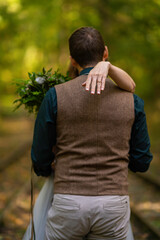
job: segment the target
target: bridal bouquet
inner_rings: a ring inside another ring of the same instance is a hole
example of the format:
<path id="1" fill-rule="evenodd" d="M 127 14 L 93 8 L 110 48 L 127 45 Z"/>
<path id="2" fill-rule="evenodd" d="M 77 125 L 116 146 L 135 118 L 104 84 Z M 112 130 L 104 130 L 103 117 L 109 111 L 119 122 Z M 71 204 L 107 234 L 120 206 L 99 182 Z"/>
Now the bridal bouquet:
<path id="1" fill-rule="evenodd" d="M 20 80 L 16 81 L 17 91 L 19 98 L 14 101 L 17 105 L 15 109 L 15 110 L 19 108 L 20 106 L 24 105 L 28 112 L 37 114 L 38 111 L 42 101 L 46 93 L 49 89 L 49 88 L 53 87 L 58 84 L 63 83 L 69 80 L 70 80 L 68 74 L 65 76 L 61 74 L 58 70 L 53 73 L 54 74 L 51 73 L 52 69 L 52 68 L 47 71 L 43 67 L 42 72 L 37 73 L 33 72 L 32 73 L 28 73 L 29 79 L 27 80 Z"/>

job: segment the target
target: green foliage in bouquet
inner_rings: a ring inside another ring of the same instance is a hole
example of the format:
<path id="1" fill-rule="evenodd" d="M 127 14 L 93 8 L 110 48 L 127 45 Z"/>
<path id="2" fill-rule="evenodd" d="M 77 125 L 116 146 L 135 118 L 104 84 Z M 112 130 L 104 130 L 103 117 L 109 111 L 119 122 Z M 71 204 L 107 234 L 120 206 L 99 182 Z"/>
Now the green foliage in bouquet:
<path id="1" fill-rule="evenodd" d="M 61 74 L 58 70 L 53 73 L 54 74 L 51 73 L 52 69 L 52 68 L 47 71 L 43 67 L 42 72 L 38 73 L 33 72 L 32 74 L 28 72 L 29 80 L 20 80 L 16 81 L 17 91 L 19 98 L 14 101 L 17 105 L 15 109 L 15 110 L 19 108 L 20 106 L 24 105 L 26 109 L 27 109 L 29 113 L 33 113 L 37 114 L 38 111 L 42 101 L 46 93 L 50 88 L 55 86 L 55 85 L 63 83 L 69 80 L 70 80 L 68 74 L 65 76 Z"/>

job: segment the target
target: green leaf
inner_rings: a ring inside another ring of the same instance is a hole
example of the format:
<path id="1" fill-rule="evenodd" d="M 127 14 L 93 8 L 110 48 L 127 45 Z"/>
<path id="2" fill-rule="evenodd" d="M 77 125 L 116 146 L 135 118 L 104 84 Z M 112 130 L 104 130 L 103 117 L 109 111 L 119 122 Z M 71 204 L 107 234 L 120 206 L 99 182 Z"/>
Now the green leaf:
<path id="1" fill-rule="evenodd" d="M 28 72 L 28 75 L 30 79 L 32 78 L 32 74 Z"/>
<path id="2" fill-rule="evenodd" d="M 45 68 L 44 69 L 44 66 L 42 70 L 44 75 L 46 72 Z"/>
<path id="3" fill-rule="evenodd" d="M 35 80 L 36 76 L 36 75 L 33 71 L 32 77 L 33 75 L 33 80 Z"/>
<path id="4" fill-rule="evenodd" d="M 52 71 L 52 69 L 51 67 L 48 71 L 48 73 Z"/>
<path id="5" fill-rule="evenodd" d="M 17 105 L 13 110 L 14 111 L 15 111 L 24 103 L 21 103 Z"/>
<path id="6" fill-rule="evenodd" d="M 13 103 L 13 104 L 18 102 L 22 100 L 20 99 L 16 99 Z"/>
<path id="7" fill-rule="evenodd" d="M 37 91 L 32 93 L 34 94 L 32 95 L 40 95 L 42 93 Z"/>

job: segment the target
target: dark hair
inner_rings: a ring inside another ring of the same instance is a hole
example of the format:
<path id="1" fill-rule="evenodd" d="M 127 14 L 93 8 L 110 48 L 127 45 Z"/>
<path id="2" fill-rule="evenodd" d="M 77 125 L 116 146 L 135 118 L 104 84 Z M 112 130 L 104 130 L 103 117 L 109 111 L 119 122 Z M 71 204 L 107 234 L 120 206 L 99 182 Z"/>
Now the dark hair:
<path id="1" fill-rule="evenodd" d="M 69 41 L 69 48 L 71 57 L 76 60 L 77 63 L 82 67 L 84 67 L 90 64 L 96 64 L 97 62 L 102 61 L 103 55 L 105 48 L 104 40 L 98 30 L 95 29 L 91 27 L 83 27 L 78 29 L 70 36 Z"/>

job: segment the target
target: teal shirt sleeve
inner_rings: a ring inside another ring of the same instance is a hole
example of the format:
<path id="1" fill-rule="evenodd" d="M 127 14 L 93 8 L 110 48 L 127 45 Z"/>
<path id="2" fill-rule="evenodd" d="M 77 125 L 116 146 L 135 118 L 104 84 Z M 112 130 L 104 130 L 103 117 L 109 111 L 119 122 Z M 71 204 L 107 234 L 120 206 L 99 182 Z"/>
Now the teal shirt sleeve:
<path id="1" fill-rule="evenodd" d="M 50 175 L 52 170 L 51 167 L 51 163 L 53 162 L 54 158 L 54 154 L 52 151 L 53 146 L 56 144 L 56 124 L 57 104 L 57 100 L 55 88 L 51 88 L 46 94 L 43 100 L 38 113 L 35 123 L 33 141 L 31 152 L 31 158 L 32 160 L 35 173 L 39 176 L 48 176 Z"/>
<path id="2" fill-rule="evenodd" d="M 135 120 L 132 129 L 130 144 L 129 161 L 129 169 L 134 172 L 144 172 L 148 170 L 151 161 L 153 157 L 150 151 L 150 141 L 147 128 L 146 116 L 144 110 L 144 101 L 136 95 L 134 93 L 134 102 L 135 116 Z"/>

